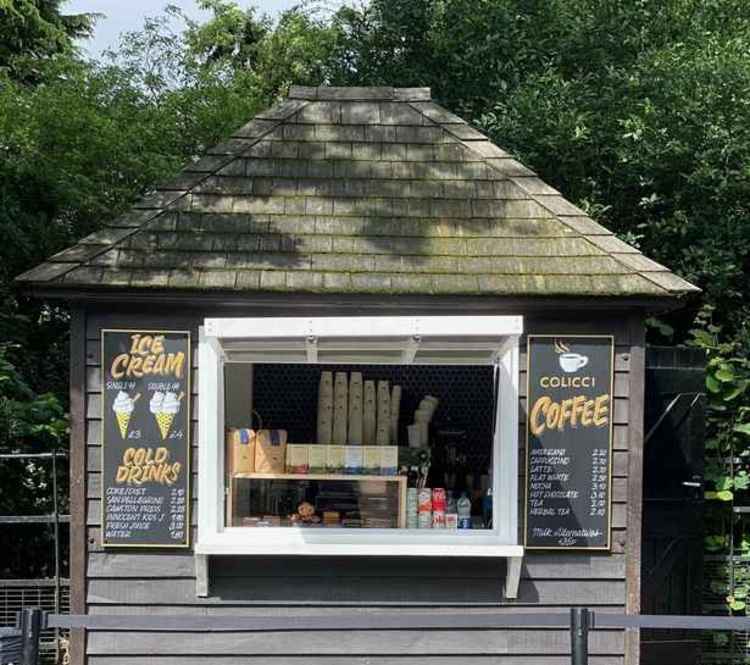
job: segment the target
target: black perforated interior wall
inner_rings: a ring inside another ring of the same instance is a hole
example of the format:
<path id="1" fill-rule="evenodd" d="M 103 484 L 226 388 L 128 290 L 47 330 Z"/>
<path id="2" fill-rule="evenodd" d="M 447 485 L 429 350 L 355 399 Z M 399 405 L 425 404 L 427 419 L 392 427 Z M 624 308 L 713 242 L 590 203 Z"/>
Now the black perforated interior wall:
<path id="1" fill-rule="evenodd" d="M 399 433 L 399 445 L 408 445 L 406 427 L 413 422 L 413 415 L 421 399 L 428 394 L 438 398 L 440 403 L 433 420 L 433 436 L 445 429 L 465 431 L 465 454 L 471 466 L 484 472 L 490 463 L 493 423 L 493 368 L 489 366 L 352 365 L 258 364 L 254 366 L 253 392 L 255 409 L 261 416 L 264 427 L 288 430 L 290 442 L 302 443 L 315 442 L 319 379 L 322 371 L 360 371 L 365 380 L 386 380 L 402 386 Z"/>

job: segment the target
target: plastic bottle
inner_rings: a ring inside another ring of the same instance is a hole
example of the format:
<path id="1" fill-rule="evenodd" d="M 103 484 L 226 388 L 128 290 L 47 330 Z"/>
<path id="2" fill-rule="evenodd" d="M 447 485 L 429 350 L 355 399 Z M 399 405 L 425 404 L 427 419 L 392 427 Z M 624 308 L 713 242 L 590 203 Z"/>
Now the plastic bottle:
<path id="1" fill-rule="evenodd" d="M 458 520 L 458 529 L 471 529 L 471 502 L 465 492 L 457 502 Z"/>
<path id="2" fill-rule="evenodd" d="M 484 525 L 485 529 L 492 529 L 492 506 L 493 502 L 492 493 L 492 489 L 490 486 L 487 490 L 485 495 L 482 499 L 482 510 Z"/>

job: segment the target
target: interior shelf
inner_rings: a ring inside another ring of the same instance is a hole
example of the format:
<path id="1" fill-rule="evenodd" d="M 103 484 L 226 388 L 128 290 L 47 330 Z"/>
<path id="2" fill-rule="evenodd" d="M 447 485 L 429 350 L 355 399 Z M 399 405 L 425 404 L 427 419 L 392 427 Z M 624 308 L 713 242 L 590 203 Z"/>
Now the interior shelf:
<path id="1" fill-rule="evenodd" d="M 325 481 L 355 481 L 359 482 L 368 481 L 393 482 L 405 483 L 407 479 L 406 476 L 390 476 L 347 474 L 297 474 L 285 473 L 281 474 L 267 473 L 236 473 L 232 474 L 233 478 L 238 479 L 277 480 L 302 480 Z"/>

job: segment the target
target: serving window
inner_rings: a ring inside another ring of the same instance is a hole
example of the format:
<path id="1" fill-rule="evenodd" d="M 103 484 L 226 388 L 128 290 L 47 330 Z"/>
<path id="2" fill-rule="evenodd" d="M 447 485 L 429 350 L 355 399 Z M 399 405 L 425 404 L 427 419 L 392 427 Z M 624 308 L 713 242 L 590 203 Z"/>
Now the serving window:
<path id="1" fill-rule="evenodd" d="M 199 486 L 199 529 L 197 551 L 208 554 L 448 554 L 517 556 L 518 338 L 521 332 L 521 317 L 362 317 L 305 319 L 299 318 L 207 319 L 200 341 Z"/>

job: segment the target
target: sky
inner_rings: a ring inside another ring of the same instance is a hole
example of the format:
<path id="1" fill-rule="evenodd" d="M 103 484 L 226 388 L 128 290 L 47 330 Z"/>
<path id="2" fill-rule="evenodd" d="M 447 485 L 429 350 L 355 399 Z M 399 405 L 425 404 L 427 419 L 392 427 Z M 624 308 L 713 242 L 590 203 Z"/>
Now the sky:
<path id="1" fill-rule="evenodd" d="M 93 39 L 82 41 L 81 46 L 90 56 L 96 56 L 106 49 L 116 46 L 120 33 L 139 29 L 143 23 L 144 17 L 160 14 L 162 8 L 168 4 L 177 5 L 192 19 L 207 18 L 208 14 L 199 10 L 193 0 L 68 0 L 63 9 L 67 13 L 78 13 L 91 12 L 105 14 L 97 23 Z M 298 4 L 300 0 L 238 0 L 238 4 L 244 7 L 255 5 L 261 12 L 275 17 L 279 12 Z"/>

